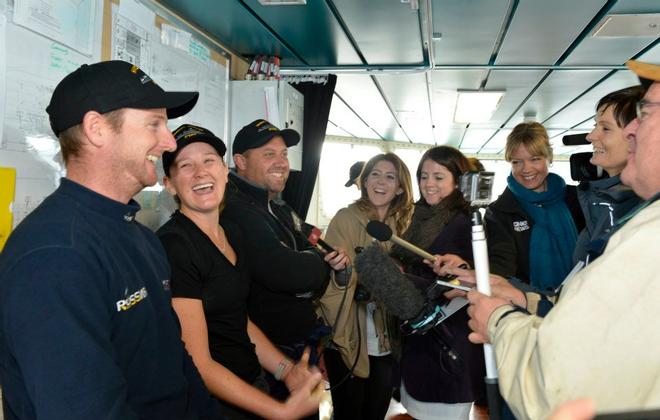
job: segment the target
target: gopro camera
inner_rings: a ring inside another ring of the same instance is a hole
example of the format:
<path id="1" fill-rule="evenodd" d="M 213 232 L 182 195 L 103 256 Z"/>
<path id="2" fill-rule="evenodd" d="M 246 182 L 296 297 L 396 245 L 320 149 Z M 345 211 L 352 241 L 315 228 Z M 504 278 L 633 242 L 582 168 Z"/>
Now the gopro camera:
<path id="1" fill-rule="evenodd" d="M 469 172 L 462 175 L 459 181 L 459 187 L 464 196 L 465 200 L 473 207 L 487 207 L 491 202 L 493 182 L 495 174 L 492 172 L 481 171 L 483 172 Z"/>

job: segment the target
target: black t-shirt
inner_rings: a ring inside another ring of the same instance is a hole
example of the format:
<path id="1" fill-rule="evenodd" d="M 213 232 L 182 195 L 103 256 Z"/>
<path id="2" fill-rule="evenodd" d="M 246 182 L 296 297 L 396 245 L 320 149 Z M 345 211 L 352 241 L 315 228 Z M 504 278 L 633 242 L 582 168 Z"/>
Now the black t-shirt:
<path id="1" fill-rule="evenodd" d="M 250 286 L 250 282 L 242 246 L 242 236 L 238 227 L 230 222 L 222 220 L 221 225 L 237 255 L 236 267 L 232 265 L 207 236 L 188 217 L 177 211 L 166 224 L 161 227 L 157 233 L 166 250 L 171 266 L 171 291 L 173 297 L 189 298 L 202 300 L 208 331 L 208 339 L 211 357 L 248 383 L 252 383 L 261 370 L 254 348 L 247 333 L 247 302 Z"/>

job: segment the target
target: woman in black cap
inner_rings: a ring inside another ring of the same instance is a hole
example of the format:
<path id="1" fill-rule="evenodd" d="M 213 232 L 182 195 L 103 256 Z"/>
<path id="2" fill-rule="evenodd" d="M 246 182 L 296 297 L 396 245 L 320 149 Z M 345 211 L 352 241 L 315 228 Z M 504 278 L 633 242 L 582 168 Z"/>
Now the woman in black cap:
<path id="1" fill-rule="evenodd" d="M 289 419 L 301 417 L 318 410 L 320 395 L 320 374 L 307 369 L 308 353 L 297 365 L 281 363 L 285 358 L 248 318 L 246 302 L 250 286 L 241 245 L 242 236 L 236 226 L 220 219 L 229 169 L 223 160 L 226 148 L 222 141 L 206 129 L 190 125 L 183 125 L 173 132 L 177 142 L 177 151 L 163 153 L 164 183 L 179 205 L 179 209 L 157 233 L 167 252 L 171 267 L 171 281 L 172 303 L 181 323 L 183 340 L 208 389 L 224 406 L 223 414 L 229 419 L 250 419 L 262 417 Z M 283 380 L 292 393 L 284 403 L 269 397 L 262 366 Z"/>

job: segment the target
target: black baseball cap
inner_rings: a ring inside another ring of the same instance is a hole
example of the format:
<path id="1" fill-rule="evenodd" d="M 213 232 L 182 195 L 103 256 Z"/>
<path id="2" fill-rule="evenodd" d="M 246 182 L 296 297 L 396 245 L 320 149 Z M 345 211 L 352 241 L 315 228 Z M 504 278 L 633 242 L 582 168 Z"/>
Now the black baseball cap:
<path id="1" fill-rule="evenodd" d="M 46 109 L 49 116 L 51 127 L 57 137 L 64 130 L 81 123 L 85 114 L 89 111 L 105 113 L 123 108 L 149 109 L 156 108 L 166 108 L 168 118 L 176 118 L 189 112 L 195 105 L 199 96 L 199 92 L 166 92 L 138 67 L 125 61 L 115 60 L 83 65 L 68 75 L 58 84 L 53 92 L 50 103 Z"/>
<path id="2" fill-rule="evenodd" d="M 349 187 L 357 183 L 357 179 L 361 173 L 363 168 L 365 164 L 365 161 L 358 161 L 353 164 L 350 168 L 349 173 L 349 180 L 345 183 L 345 187 Z"/>
<path id="3" fill-rule="evenodd" d="M 175 138 L 177 146 L 176 150 L 172 152 L 168 151 L 163 153 L 162 158 L 163 168 L 165 175 L 169 177 L 170 168 L 179 152 L 184 148 L 189 145 L 196 142 L 203 142 L 209 144 L 218 152 L 219 156 L 224 157 L 226 150 L 226 146 L 224 142 L 210 131 L 202 127 L 189 124 L 183 124 L 172 132 Z"/>
<path id="4" fill-rule="evenodd" d="M 257 148 L 265 144 L 276 136 L 281 136 L 288 148 L 299 143 L 300 139 L 300 135 L 294 129 L 285 129 L 281 130 L 266 120 L 258 119 L 243 127 L 236 135 L 232 147 L 232 154 L 241 154 L 250 149 Z"/>

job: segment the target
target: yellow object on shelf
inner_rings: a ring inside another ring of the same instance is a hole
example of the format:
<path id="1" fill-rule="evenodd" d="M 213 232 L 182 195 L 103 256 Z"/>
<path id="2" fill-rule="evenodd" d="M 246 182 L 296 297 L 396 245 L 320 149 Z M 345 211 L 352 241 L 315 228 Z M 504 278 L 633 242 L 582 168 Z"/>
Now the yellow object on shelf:
<path id="1" fill-rule="evenodd" d="M 16 178 L 16 169 L 14 168 L 0 167 L 0 250 L 1 252 L 12 230 L 13 222 L 12 203 L 14 199 Z"/>

